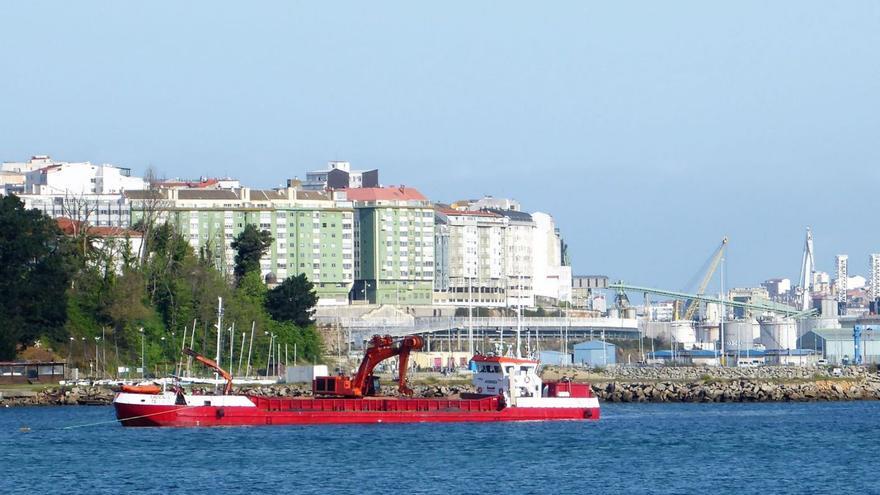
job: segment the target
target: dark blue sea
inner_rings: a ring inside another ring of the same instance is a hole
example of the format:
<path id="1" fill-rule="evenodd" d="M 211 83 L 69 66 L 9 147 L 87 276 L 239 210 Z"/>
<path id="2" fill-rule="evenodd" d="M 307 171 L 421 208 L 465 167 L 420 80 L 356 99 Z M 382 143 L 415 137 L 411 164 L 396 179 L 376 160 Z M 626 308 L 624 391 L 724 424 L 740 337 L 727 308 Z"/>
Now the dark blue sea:
<path id="1" fill-rule="evenodd" d="M 222 429 L 126 429 L 113 422 L 111 407 L 8 408 L 0 410 L 0 493 L 172 494 L 177 493 L 433 493 L 444 494 L 549 493 L 690 493 L 731 494 L 880 493 L 877 468 L 880 448 L 880 402 L 845 403 L 711 404 L 603 404 L 603 418 L 597 422 L 561 422 L 226 428 Z M 60 429 L 94 423 L 86 428 Z"/>

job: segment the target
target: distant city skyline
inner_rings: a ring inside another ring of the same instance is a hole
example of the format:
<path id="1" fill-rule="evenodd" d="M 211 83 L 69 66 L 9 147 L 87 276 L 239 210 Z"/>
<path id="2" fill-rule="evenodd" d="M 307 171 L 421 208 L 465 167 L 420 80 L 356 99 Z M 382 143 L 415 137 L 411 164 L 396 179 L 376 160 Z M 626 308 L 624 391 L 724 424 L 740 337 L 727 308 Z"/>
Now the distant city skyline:
<path id="1" fill-rule="evenodd" d="M 849 254 L 849 274 L 870 276 L 869 255 L 880 251 L 871 201 L 880 183 L 880 151 L 874 143 L 880 130 L 880 4 L 868 1 L 828 4 L 820 2 L 652 3 L 610 5 L 573 2 L 544 5 L 506 3 L 503 9 L 469 3 L 444 3 L 442 8 L 404 3 L 262 4 L 258 6 L 211 2 L 125 4 L 90 2 L 11 3 L 0 8 L 5 22 L 0 54 L 5 70 L 0 82 L 0 161 L 21 161 L 45 153 L 58 160 L 108 162 L 142 173 L 149 165 L 168 177 L 233 176 L 253 187 L 274 187 L 334 160 L 348 160 L 354 169 L 381 169 L 381 183 L 414 186 L 435 202 L 490 195 L 518 199 L 525 210 L 552 213 L 568 245 L 575 274 L 599 273 L 637 285 L 683 289 L 726 234 L 729 238 L 725 286 L 754 286 L 774 276 L 797 281 L 806 227 L 814 230 L 816 269 L 834 274 L 836 254 Z"/>

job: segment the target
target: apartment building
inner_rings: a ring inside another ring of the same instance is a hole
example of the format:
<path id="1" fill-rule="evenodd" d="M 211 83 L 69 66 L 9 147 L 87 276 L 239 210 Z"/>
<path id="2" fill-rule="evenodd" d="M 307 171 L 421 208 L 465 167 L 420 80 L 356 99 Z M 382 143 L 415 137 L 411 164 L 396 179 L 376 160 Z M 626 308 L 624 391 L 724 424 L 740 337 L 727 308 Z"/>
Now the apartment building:
<path id="1" fill-rule="evenodd" d="M 359 253 L 355 260 L 355 281 L 352 299 L 367 301 L 374 304 L 413 305 L 430 305 L 432 301 L 432 290 L 434 278 L 434 212 L 430 202 L 416 189 L 400 186 L 396 187 L 352 188 L 338 192 L 352 202 L 355 211 L 354 220 L 355 250 Z"/>
<path id="2" fill-rule="evenodd" d="M 471 305 L 479 307 L 503 307 L 507 305 L 507 284 L 505 236 L 508 222 L 506 217 L 489 211 L 456 210 L 448 207 L 438 207 L 435 211 L 435 233 L 439 230 L 440 239 L 435 238 L 435 243 L 448 242 L 445 256 L 440 263 L 444 272 L 441 278 L 446 285 L 435 286 L 434 301 L 439 304 Z"/>
<path id="3" fill-rule="evenodd" d="M 279 190 L 176 188 L 154 191 L 129 191 L 125 196 L 131 200 L 132 222 L 151 216 L 174 225 L 196 251 L 212 258 L 219 269 L 230 276 L 233 272 L 235 252 L 230 245 L 248 223 L 270 232 L 274 241 L 269 251 L 261 260 L 261 275 L 270 285 L 299 274 L 305 274 L 314 285 L 321 305 L 347 304 L 354 279 L 354 211 L 351 204 L 342 196 L 324 192 L 306 191 L 289 188 Z"/>

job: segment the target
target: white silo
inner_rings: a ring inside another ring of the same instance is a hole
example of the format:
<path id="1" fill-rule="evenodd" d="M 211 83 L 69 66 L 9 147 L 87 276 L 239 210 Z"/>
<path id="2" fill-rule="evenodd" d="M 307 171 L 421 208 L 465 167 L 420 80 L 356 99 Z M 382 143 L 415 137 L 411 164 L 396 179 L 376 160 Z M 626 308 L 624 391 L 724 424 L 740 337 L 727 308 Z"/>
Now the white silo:
<path id="1" fill-rule="evenodd" d="M 753 320 L 732 320 L 725 323 L 724 328 L 724 341 L 726 350 L 745 350 L 754 348 L 754 336 L 755 330 L 758 326 L 757 322 Z"/>
<path id="2" fill-rule="evenodd" d="M 790 318 L 766 317 L 760 321 L 760 343 L 767 349 L 793 349 L 797 348 L 797 326 L 795 321 Z"/>
<path id="3" fill-rule="evenodd" d="M 696 335 L 694 322 L 689 320 L 679 320 L 671 322 L 671 333 L 674 343 L 682 345 L 684 349 L 692 349 L 696 341 Z"/>

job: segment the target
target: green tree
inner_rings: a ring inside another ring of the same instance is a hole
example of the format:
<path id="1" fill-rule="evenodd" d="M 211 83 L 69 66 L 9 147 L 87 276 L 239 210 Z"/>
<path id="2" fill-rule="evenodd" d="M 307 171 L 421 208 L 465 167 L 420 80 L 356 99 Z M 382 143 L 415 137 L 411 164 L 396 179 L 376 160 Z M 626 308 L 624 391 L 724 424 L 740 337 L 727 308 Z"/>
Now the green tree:
<path id="1" fill-rule="evenodd" d="M 313 285 L 303 273 L 286 279 L 279 285 L 268 292 L 266 299 L 266 308 L 270 316 L 275 320 L 281 322 L 289 321 L 302 328 L 312 325 L 314 321 L 312 318 L 318 299 Z"/>
<path id="2" fill-rule="evenodd" d="M 54 220 L 36 210 L 26 210 L 20 199 L 13 195 L 0 197 L 0 359 L 13 359 L 19 344 L 28 344 L 43 336 L 59 342 L 66 339 L 64 325 L 67 318 L 66 290 L 69 284 L 71 271 L 70 256 L 72 249 L 67 239 L 63 236 Z"/>
<path id="3" fill-rule="evenodd" d="M 259 230 L 252 224 L 247 224 L 242 232 L 231 242 L 231 247 L 236 250 L 234 272 L 236 280 L 240 280 L 247 273 L 253 271 L 259 272 L 260 266 L 260 258 L 267 253 L 273 241 L 271 233 L 265 230 Z"/>

